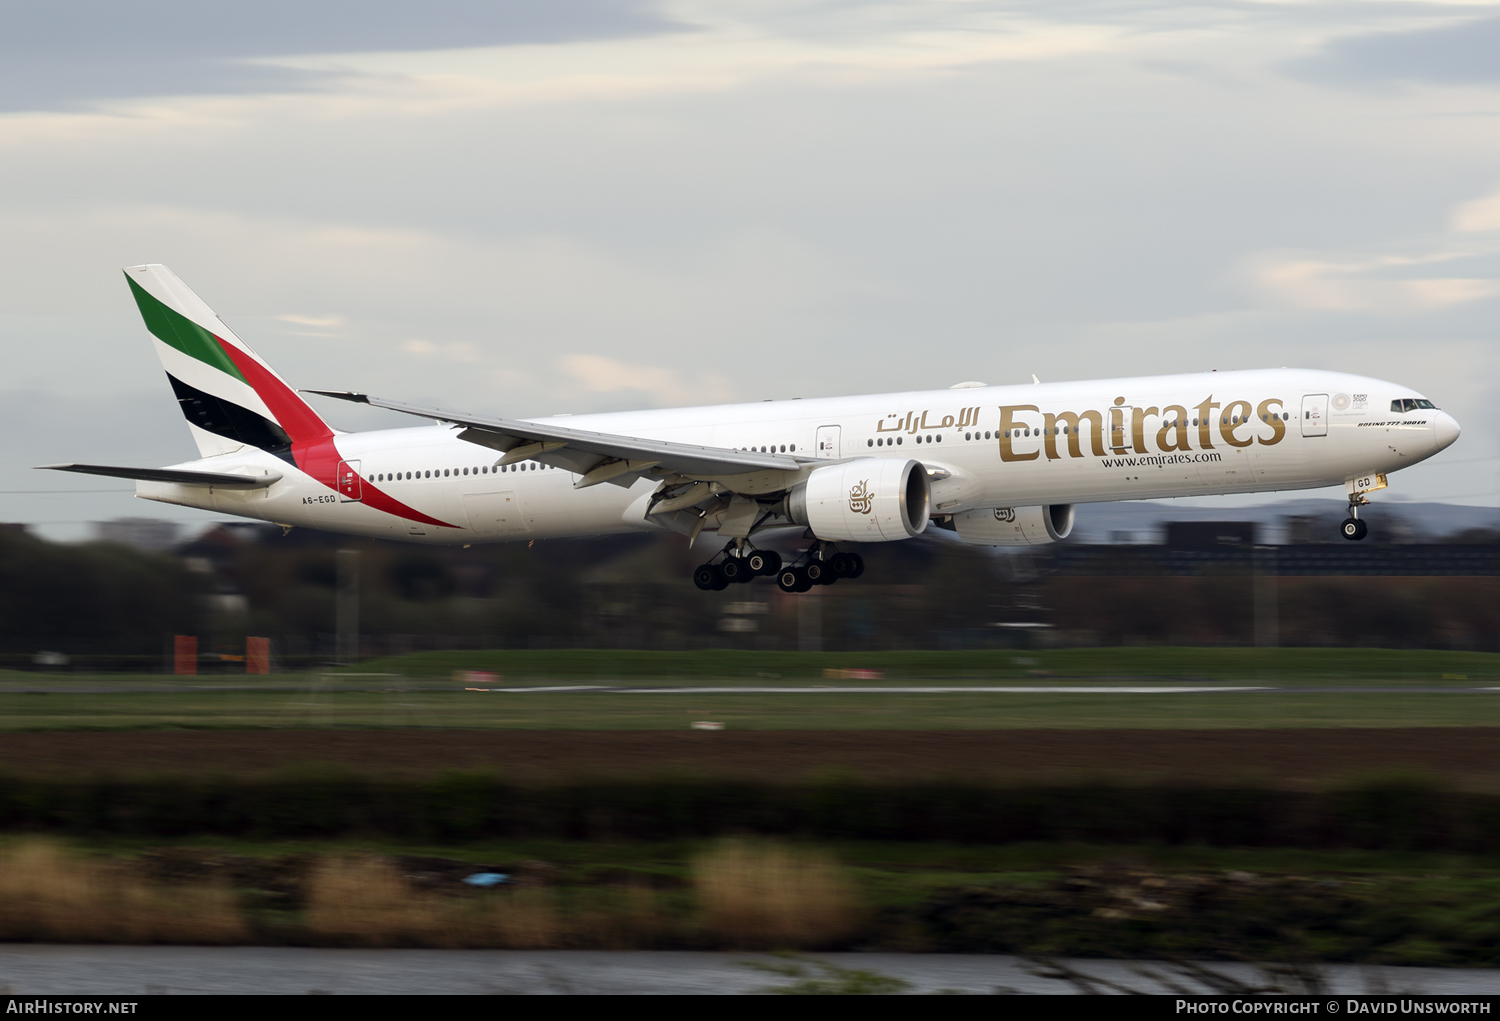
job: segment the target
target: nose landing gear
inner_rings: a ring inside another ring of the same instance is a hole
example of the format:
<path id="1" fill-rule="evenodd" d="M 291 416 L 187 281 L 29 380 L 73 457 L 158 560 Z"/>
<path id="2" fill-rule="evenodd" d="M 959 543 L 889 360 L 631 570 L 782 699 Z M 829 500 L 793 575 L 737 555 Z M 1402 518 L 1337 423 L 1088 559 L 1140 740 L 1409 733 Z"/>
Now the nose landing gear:
<path id="1" fill-rule="evenodd" d="M 1358 541 L 1364 539 L 1368 533 L 1368 525 L 1358 518 L 1358 507 L 1368 504 L 1368 500 L 1363 493 L 1351 493 L 1349 499 L 1349 517 L 1340 524 L 1340 533 L 1345 540 Z"/>

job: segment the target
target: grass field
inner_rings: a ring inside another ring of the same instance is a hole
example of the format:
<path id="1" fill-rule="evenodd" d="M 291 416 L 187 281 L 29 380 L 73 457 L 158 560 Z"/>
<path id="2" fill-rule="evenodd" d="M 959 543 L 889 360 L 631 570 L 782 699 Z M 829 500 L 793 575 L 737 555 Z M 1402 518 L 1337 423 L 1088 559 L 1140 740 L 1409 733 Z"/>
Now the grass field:
<path id="1" fill-rule="evenodd" d="M 604 692 L 526 693 L 447 691 L 338 691 L 311 686 L 301 691 L 189 691 L 154 693 L 0 693 L 0 729 L 11 731 L 59 729 L 198 729 L 394 727 L 569 730 L 682 730 L 700 719 L 721 722 L 731 729 L 778 730 L 942 730 L 1064 728 L 1268 728 L 1500 726 L 1500 692 L 1215 692 L 1199 694 L 1022 694 L 1000 693 L 907 694 L 625 694 Z"/>
<path id="2" fill-rule="evenodd" d="M 781 843 L 495 841 L 425 846 L 359 841 L 149 843 L 111 840 L 74 845 L 14 837 L 1 841 L 0 938 L 60 942 L 248 943 L 261 945 L 745 949 L 865 949 L 1028 953 L 1047 955 L 1491 966 L 1500 923 L 1492 906 L 1500 890 L 1500 874 L 1492 860 L 1454 855 L 1032 844 L 991 847 L 887 842 Z M 502 870 L 518 885 L 482 892 L 462 883 L 475 870 Z"/>
<path id="3" fill-rule="evenodd" d="M 1049 650 L 886 651 L 813 653 L 724 650 L 665 652 L 626 650 L 490 650 L 416 653 L 371 659 L 355 665 L 257 679 L 234 673 L 210 673 L 196 679 L 197 683 L 300 683 L 313 676 L 343 677 L 371 684 L 390 678 L 447 683 L 457 670 L 481 670 L 502 673 L 506 684 L 565 682 L 692 683 L 714 681 L 742 683 L 822 681 L 826 670 L 868 669 L 881 671 L 887 681 L 930 680 L 1015 683 L 1120 680 L 1195 681 L 1324 685 L 1346 683 L 1403 684 L 1500 682 L 1500 654 L 1450 651 L 1322 648 L 1282 649 L 1177 647 L 1117 648 Z M 27 671 L 0 671 L 0 687 L 37 684 L 162 682 L 172 679 L 160 674 L 43 673 Z"/>
<path id="4" fill-rule="evenodd" d="M 1406 771 L 1470 792 L 1500 788 L 1500 690 L 1500 655 L 1412 650 L 1131 648 L 1082 650 L 840 653 L 517 651 L 419 653 L 308 673 L 262 677 L 0 672 L 0 769 L 23 785 L 38 777 L 261 776 L 312 762 L 360 777 L 418 777 L 456 768 L 486 769 L 515 783 L 686 776 L 734 781 L 860 776 L 876 783 L 926 777 L 1013 782 L 1110 776 L 1117 781 L 1259 782 L 1295 794 L 1369 775 Z M 811 849 L 830 881 L 818 911 L 790 914 L 783 936 L 766 936 L 765 920 L 729 918 L 766 902 L 813 903 L 801 890 L 777 893 L 772 866 L 723 895 L 703 875 L 707 842 L 504 840 L 428 846 L 381 839 L 239 841 L 204 835 L 164 852 L 158 839 L 98 839 L 76 849 L 96 865 L 78 871 L 67 857 L 35 858 L 61 904 L 78 902 L 75 871 L 108 909 L 122 874 L 157 908 L 159 931 L 133 930 L 139 911 L 64 911 L 39 899 L 23 911 L 0 904 L 0 938 L 440 946 L 839 947 L 1090 955 L 1289 958 L 1420 964 L 1490 964 L 1500 940 L 1500 871 L 1493 856 L 1233 847 L 832 841 Z M 517 692 L 503 688 L 555 684 L 806 686 L 815 683 L 875 687 L 913 682 L 1047 687 L 1109 683 L 1263 685 L 1285 690 L 1185 694 L 1025 693 L 729 693 Z M 455 875 L 480 864 L 536 879 L 538 885 L 474 901 L 465 889 L 403 887 L 427 856 Z M 498 671 L 497 691 L 465 691 L 454 670 Z M 825 678 L 824 670 L 881 670 L 882 681 Z M 41 896 L 18 868 L 13 903 Z M 196 936 L 175 921 L 191 905 L 204 916 Z M 689 729 L 703 719 L 725 724 L 722 734 Z"/>
<path id="5" fill-rule="evenodd" d="M 1500 680 L 1500 654 L 1417 650 L 1139 647 L 1024 651 L 1006 650 L 793 653 L 722 650 L 676 653 L 594 650 L 431 652 L 366 661 L 358 670 L 391 672 L 412 676 L 447 676 L 459 669 L 500 671 L 510 683 L 526 680 L 698 680 L 815 679 L 829 669 L 878 669 L 889 679 L 954 679 L 1023 681 L 1032 678 L 1217 680 L 1289 683 L 1377 682 L 1435 682 L 1445 679 Z"/>

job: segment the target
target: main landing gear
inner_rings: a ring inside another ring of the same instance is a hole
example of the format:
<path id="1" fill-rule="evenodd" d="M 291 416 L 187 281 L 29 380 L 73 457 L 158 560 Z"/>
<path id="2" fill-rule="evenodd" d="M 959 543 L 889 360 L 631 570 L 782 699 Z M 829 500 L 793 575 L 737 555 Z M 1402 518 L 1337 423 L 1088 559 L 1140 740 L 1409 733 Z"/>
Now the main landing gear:
<path id="1" fill-rule="evenodd" d="M 829 585 L 841 578 L 857 578 L 864 572 L 864 563 L 859 554 L 836 550 L 830 543 L 820 543 L 806 551 L 789 565 L 784 565 L 781 557 L 776 551 L 751 549 L 743 540 L 736 540 L 694 571 L 692 580 L 699 589 L 707 591 L 720 591 L 732 584 L 747 583 L 759 576 L 774 576 L 780 590 L 790 593 L 806 592 L 815 585 Z"/>
<path id="2" fill-rule="evenodd" d="M 857 578 L 864 573 L 864 564 L 860 554 L 837 551 L 831 544 L 819 543 L 777 574 L 777 585 L 783 592 L 798 593 L 809 591 L 814 585 L 831 585 L 841 578 Z"/>
<path id="3" fill-rule="evenodd" d="M 1367 500 L 1360 492 L 1350 495 L 1349 506 L 1349 517 L 1340 524 L 1340 533 L 1345 540 L 1356 541 L 1364 539 L 1368 533 L 1368 525 L 1357 517 L 1359 506 L 1367 504 Z"/>
<path id="4" fill-rule="evenodd" d="M 723 590 L 731 584 L 748 583 L 756 576 L 773 576 L 781 569 L 782 559 L 777 552 L 751 549 L 740 540 L 726 546 L 724 550 L 709 561 L 694 570 L 693 579 L 696 586 L 702 590 L 711 591 Z M 722 556 L 722 561 L 715 563 Z"/>

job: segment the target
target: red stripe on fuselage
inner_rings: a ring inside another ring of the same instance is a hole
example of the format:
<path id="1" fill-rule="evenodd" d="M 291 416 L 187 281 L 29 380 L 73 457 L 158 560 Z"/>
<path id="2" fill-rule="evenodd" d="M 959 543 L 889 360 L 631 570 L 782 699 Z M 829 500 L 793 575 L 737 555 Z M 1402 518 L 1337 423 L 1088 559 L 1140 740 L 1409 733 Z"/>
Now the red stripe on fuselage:
<path id="1" fill-rule="evenodd" d="M 257 361 L 221 338 L 215 337 L 228 356 L 267 406 L 292 441 L 291 451 L 297 467 L 316 481 L 337 492 L 338 465 L 343 460 L 336 446 L 334 433 L 301 398 Z M 395 499 L 362 477 L 361 502 L 373 508 L 405 519 L 439 527 L 459 527 L 431 517 Z"/>

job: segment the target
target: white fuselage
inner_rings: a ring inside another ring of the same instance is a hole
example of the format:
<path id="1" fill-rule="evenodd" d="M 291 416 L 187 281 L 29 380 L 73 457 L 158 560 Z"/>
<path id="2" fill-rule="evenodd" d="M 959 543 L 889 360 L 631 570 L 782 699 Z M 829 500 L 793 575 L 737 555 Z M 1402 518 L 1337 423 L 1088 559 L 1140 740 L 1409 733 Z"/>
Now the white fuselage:
<path id="1" fill-rule="evenodd" d="M 1458 423 L 1438 409 L 1392 412 L 1392 403 L 1421 398 L 1408 387 L 1365 377 L 1317 370 L 1277 369 L 1010 386 L 995 386 L 574 416 L 566 424 L 599 432 L 733 449 L 784 450 L 801 458 L 896 457 L 920 461 L 933 477 L 931 509 L 935 516 L 977 509 L 1305 489 L 1343 484 L 1362 475 L 1393 472 L 1441 451 L 1458 436 Z M 451 544 L 654 530 L 658 526 L 645 512 L 658 481 L 635 476 L 627 486 L 607 483 L 575 490 L 576 474 L 530 461 L 498 469 L 496 451 L 457 438 L 457 429 L 442 425 L 337 435 L 339 456 L 390 496 L 449 527 L 439 527 L 398 517 L 331 490 L 277 457 L 252 447 L 178 466 L 212 472 L 278 471 L 282 480 L 260 490 L 232 490 L 140 482 L 137 496 L 283 524 L 406 541 Z"/>

